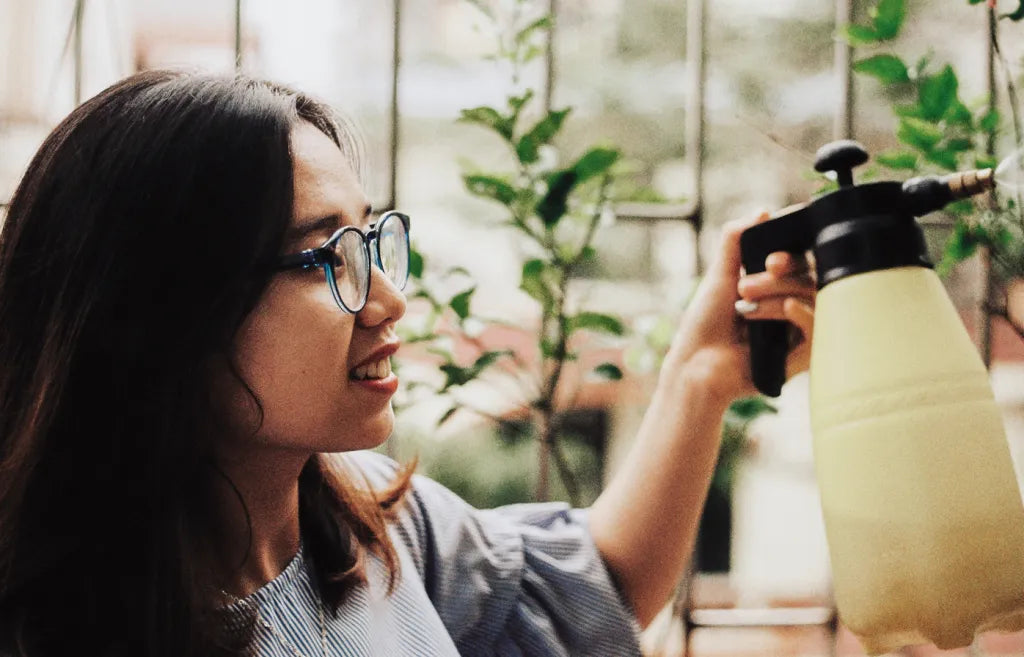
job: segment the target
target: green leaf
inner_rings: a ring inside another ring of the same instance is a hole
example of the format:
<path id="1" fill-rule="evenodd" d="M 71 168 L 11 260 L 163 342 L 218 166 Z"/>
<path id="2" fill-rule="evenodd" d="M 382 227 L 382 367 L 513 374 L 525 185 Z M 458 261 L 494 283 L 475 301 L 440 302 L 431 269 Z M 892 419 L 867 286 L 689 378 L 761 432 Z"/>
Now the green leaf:
<path id="1" fill-rule="evenodd" d="M 973 116 L 969 108 L 959 99 L 955 99 L 953 103 L 947 112 L 945 118 L 948 123 L 965 126 L 970 129 L 973 125 Z"/>
<path id="2" fill-rule="evenodd" d="M 979 156 L 975 158 L 975 163 L 974 165 L 976 169 L 996 168 L 998 162 L 994 156 Z"/>
<path id="3" fill-rule="evenodd" d="M 545 15 L 531 23 L 516 33 L 514 39 L 517 44 L 524 44 L 537 30 L 550 29 L 553 24 L 551 15 Z"/>
<path id="4" fill-rule="evenodd" d="M 874 28 L 866 26 L 852 24 L 844 27 L 843 36 L 848 43 L 853 46 L 861 46 L 870 45 L 878 42 L 880 38 Z"/>
<path id="5" fill-rule="evenodd" d="M 590 150 L 578 159 L 573 168 L 578 178 L 577 182 L 581 182 L 605 173 L 609 170 L 620 157 L 619 151 L 610 148 L 598 147 Z"/>
<path id="6" fill-rule="evenodd" d="M 986 1 L 984 0 L 968 0 L 968 1 L 970 5 L 981 4 L 979 3 Z"/>
<path id="7" fill-rule="evenodd" d="M 531 44 L 519 52 L 518 59 L 519 63 L 527 63 L 537 58 L 545 53 L 545 49 L 539 45 L 535 44 Z"/>
<path id="8" fill-rule="evenodd" d="M 461 367 L 451 363 L 447 363 L 440 366 L 441 371 L 445 374 L 446 380 L 439 392 L 444 393 L 451 387 L 464 385 L 475 379 L 486 369 L 492 365 L 502 356 L 512 353 L 506 349 L 499 351 L 486 351 L 469 367 Z"/>
<path id="9" fill-rule="evenodd" d="M 765 413 L 778 413 L 777 408 L 770 404 L 765 398 L 758 396 L 752 396 L 739 399 L 735 401 L 728 407 L 726 420 L 731 422 L 746 423 Z"/>
<path id="10" fill-rule="evenodd" d="M 473 379 L 474 375 L 471 367 L 464 368 L 453 364 L 443 364 L 439 368 L 446 378 L 445 382 L 439 392 L 445 392 L 452 387 L 464 385 Z"/>
<path id="11" fill-rule="evenodd" d="M 548 190 L 536 206 L 535 210 L 546 226 L 550 227 L 556 224 L 567 211 L 568 197 L 578 180 L 578 174 L 573 168 L 552 173 L 548 180 Z"/>
<path id="12" fill-rule="evenodd" d="M 505 117 L 492 107 L 483 106 L 474 108 L 462 110 L 459 121 L 483 126 L 493 130 L 503 137 L 506 141 L 511 141 L 514 128 L 514 122 L 509 117 Z"/>
<path id="13" fill-rule="evenodd" d="M 913 79 L 919 79 L 923 76 L 924 72 L 930 63 L 933 56 L 933 52 L 928 52 L 918 59 L 913 68 Z"/>
<path id="14" fill-rule="evenodd" d="M 458 407 L 451 407 L 439 418 L 436 424 L 436 427 L 439 428 L 454 416 L 459 409 Z"/>
<path id="15" fill-rule="evenodd" d="M 559 131 L 565 119 L 572 108 L 556 111 L 550 111 L 545 118 L 538 122 L 534 127 L 521 137 L 516 146 L 516 152 L 521 163 L 530 164 L 537 161 L 540 146 L 548 144 Z"/>
<path id="16" fill-rule="evenodd" d="M 990 110 L 985 113 L 979 121 L 979 129 L 986 133 L 992 133 L 996 131 L 1000 122 L 1000 116 L 998 110 Z"/>
<path id="17" fill-rule="evenodd" d="M 541 304 L 545 312 L 553 305 L 553 296 L 544 279 L 544 275 L 546 264 L 541 260 L 535 258 L 524 263 L 521 276 L 520 288 L 530 296 Z"/>
<path id="18" fill-rule="evenodd" d="M 959 167 L 957 153 L 951 150 L 945 148 L 930 151 L 925 154 L 925 159 L 950 171 L 956 171 Z"/>
<path id="19" fill-rule="evenodd" d="M 970 138 L 964 137 L 957 138 L 951 138 L 946 143 L 946 149 L 957 153 L 971 150 L 974 146 L 973 142 Z"/>
<path id="20" fill-rule="evenodd" d="M 424 259 L 421 253 L 415 249 L 410 249 L 409 274 L 412 278 L 417 279 L 422 278 L 424 269 Z"/>
<path id="21" fill-rule="evenodd" d="M 881 40 L 890 40 L 898 35 L 905 19 L 906 11 L 904 0 L 879 0 L 878 4 L 869 11 L 875 31 Z"/>
<path id="22" fill-rule="evenodd" d="M 882 153 L 875 156 L 875 159 L 878 163 L 891 169 L 902 170 L 918 170 L 918 156 L 913 153 L 897 151 Z"/>
<path id="23" fill-rule="evenodd" d="M 449 303 L 449 307 L 462 319 L 466 319 L 469 315 L 470 304 L 471 298 L 475 291 L 476 287 L 472 287 L 452 297 Z"/>
<path id="24" fill-rule="evenodd" d="M 475 361 L 473 367 L 480 371 L 496 362 L 500 357 L 512 354 L 511 350 L 496 350 L 494 351 L 486 351 Z"/>
<path id="25" fill-rule="evenodd" d="M 585 329 L 620 336 L 624 334 L 624 326 L 620 320 L 609 315 L 593 312 L 582 312 L 569 319 L 569 330 Z"/>
<path id="26" fill-rule="evenodd" d="M 512 96 L 508 97 L 508 103 L 510 108 L 517 117 L 522 108 L 534 97 L 534 91 L 531 89 L 526 89 L 522 96 Z"/>
<path id="27" fill-rule="evenodd" d="M 620 380 L 623 378 L 623 374 L 620 368 L 616 365 L 609 362 L 601 364 L 594 368 L 593 373 L 597 376 L 610 380 Z"/>
<path id="28" fill-rule="evenodd" d="M 978 245 L 978 241 L 976 237 L 967 225 L 963 221 L 958 221 L 955 225 L 952 233 L 945 246 L 944 255 L 950 258 L 954 263 L 963 261 L 970 257 L 976 252 Z"/>
<path id="29" fill-rule="evenodd" d="M 854 71 L 875 77 L 883 83 L 888 84 L 910 82 L 907 66 L 900 58 L 890 54 L 879 54 L 855 62 L 853 66 Z"/>
<path id="30" fill-rule="evenodd" d="M 912 104 L 900 104 L 894 106 L 894 113 L 899 117 L 923 118 L 923 111 L 920 105 L 916 103 Z"/>
<path id="31" fill-rule="evenodd" d="M 927 153 L 933 149 L 943 137 L 942 131 L 933 124 L 913 117 L 902 117 L 900 121 L 897 136 L 901 141 Z"/>
<path id="32" fill-rule="evenodd" d="M 971 215 L 975 212 L 976 208 L 971 199 L 961 199 L 950 203 L 945 206 L 944 211 L 950 214 L 961 216 L 967 216 Z M 985 231 L 979 226 L 972 229 L 976 237 L 982 238 L 986 235 Z"/>
<path id="33" fill-rule="evenodd" d="M 1001 15 L 1000 18 L 1009 18 L 1014 21 L 1019 21 L 1024 19 L 1024 0 L 1019 0 L 1019 6 L 1015 11 Z"/>
<path id="34" fill-rule="evenodd" d="M 947 65 L 940 73 L 924 78 L 919 87 L 919 100 L 923 113 L 923 118 L 933 121 L 941 120 L 946 114 L 956 98 L 958 89 L 958 79 L 951 66 Z"/>
<path id="35" fill-rule="evenodd" d="M 466 188 L 475 195 L 495 200 L 505 205 L 509 205 L 516 201 L 516 190 L 509 182 L 499 177 L 483 174 L 468 174 L 463 177 Z"/>

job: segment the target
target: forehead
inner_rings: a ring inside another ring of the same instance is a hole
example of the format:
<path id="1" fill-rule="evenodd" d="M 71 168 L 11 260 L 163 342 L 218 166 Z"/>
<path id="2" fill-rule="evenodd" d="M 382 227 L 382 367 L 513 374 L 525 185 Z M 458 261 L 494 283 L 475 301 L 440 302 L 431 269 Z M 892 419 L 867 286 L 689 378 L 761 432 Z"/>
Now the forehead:
<path id="1" fill-rule="evenodd" d="M 300 121 L 292 128 L 291 145 L 294 175 L 294 220 L 337 214 L 342 214 L 355 221 L 361 220 L 368 201 L 349 161 L 334 142 L 317 128 L 304 121 Z"/>

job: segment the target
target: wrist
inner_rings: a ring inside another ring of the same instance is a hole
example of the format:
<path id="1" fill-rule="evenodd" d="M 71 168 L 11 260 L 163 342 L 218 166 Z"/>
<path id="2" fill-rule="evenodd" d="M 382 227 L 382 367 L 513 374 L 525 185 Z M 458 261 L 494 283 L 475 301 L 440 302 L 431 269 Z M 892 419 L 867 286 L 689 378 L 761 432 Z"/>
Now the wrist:
<path id="1" fill-rule="evenodd" d="M 685 356 L 681 354 L 668 354 L 661 372 L 661 381 L 659 387 L 677 399 L 686 398 L 696 404 L 716 412 L 724 413 L 732 402 L 743 395 L 743 379 L 734 358 L 711 349 L 697 351 Z"/>

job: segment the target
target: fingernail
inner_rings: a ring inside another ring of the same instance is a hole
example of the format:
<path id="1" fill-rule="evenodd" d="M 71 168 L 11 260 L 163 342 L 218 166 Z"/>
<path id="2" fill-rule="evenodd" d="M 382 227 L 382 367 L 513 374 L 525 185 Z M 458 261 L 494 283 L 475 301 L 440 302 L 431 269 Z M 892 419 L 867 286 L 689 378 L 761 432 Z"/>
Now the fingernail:
<path id="1" fill-rule="evenodd" d="M 734 306 L 737 313 L 744 315 L 751 313 L 757 310 L 759 306 L 759 303 L 740 298 L 735 302 Z"/>

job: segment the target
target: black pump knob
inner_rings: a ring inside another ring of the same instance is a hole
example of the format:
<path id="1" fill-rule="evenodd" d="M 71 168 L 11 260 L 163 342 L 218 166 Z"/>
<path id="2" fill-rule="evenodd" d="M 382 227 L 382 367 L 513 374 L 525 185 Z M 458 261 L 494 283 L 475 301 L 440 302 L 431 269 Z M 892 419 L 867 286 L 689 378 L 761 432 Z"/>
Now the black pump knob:
<path id="1" fill-rule="evenodd" d="M 817 151 L 814 166 L 815 170 L 822 173 L 832 171 L 836 172 L 838 183 L 842 188 L 853 184 L 852 169 L 868 161 L 869 155 L 862 145 L 852 140 L 840 140 L 824 145 Z"/>

